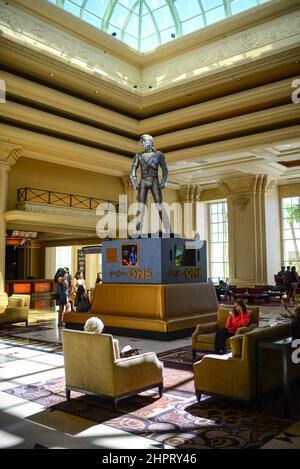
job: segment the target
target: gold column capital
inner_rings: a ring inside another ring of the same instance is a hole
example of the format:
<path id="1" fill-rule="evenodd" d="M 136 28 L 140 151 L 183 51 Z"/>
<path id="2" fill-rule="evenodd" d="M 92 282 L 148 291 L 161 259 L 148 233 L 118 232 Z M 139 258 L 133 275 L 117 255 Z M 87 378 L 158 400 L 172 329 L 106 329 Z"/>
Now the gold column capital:
<path id="1" fill-rule="evenodd" d="M 230 178 L 223 178 L 219 180 L 217 184 L 220 191 L 225 197 L 234 196 L 241 194 L 251 193 L 252 194 L 261 193 L 265 193 L 273 187 L 276 182 L 275 178 L 269 175 L 263 174 L 253 174 L 249 175 L 243 175 L 237 176 Z"/>
<path id="2" fill-rule="evenodd" d="M 202 190 L 202 189 L 201 185 L 197 184 L 188 184 L 181 186 L 181 187 L 179 191 L 179 200 L 182 202 L 195 202 L 200 201 Z"/>
<path id="3" fill-rule="evenodd" d="M 19 158 L 23 156 L 23 147 L 20 145 L 15 144 L 3 141 L 0 141 L 0 168 L 8 171 L 12 168 Z"/>

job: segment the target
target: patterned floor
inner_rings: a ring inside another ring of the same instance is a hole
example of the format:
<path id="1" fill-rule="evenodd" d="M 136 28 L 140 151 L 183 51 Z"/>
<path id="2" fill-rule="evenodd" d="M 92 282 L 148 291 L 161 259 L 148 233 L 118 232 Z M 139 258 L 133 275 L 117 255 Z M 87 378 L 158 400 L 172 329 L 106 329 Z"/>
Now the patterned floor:
<path id="1" fill-rule="evenodd" d="M 110 406 L 96 398 L 73 393 L 70 403 L 65 400 L 63 357 L 59 340 L 52 342 L 47 339 L 52 336 L 55 328 L 55 317 L 53 312 L 33 311 L 30 316 L 29 328 L 10 326 L 0 329 L 0 448 L 125 448 L 191 448 L 195 449 L 230 448 L 300 448 L 300 422 L 293 422 L 278 415 L 266 412 L 260 414 L 235 404 L 207 396 L 198 404 L 194 396 L 193 375 L 191 368 L 190 346 L 185 340 L 175 346 L 170 342 L 165 350 L 161 351 L 162 345 L 157 343 L 157 352 L 163 355 L 165 370 L 164 382 L 165 388 L 164 396 L 160 399 L 155 389 L 121 402 L 117 412 L 113 411 Z M 279 316 L 278 309 L 266 308 L 262 312 L 262 321 L 268 322 Z M 181 344 L 181 350 L 169 351 Z M 175 368 L 176 361 L 184 365 Z"/>

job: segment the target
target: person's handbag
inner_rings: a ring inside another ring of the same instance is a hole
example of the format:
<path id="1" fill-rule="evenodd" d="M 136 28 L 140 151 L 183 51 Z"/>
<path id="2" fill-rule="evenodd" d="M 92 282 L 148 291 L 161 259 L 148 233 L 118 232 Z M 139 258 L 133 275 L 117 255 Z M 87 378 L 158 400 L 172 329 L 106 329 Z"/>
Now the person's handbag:
<path id="1" fill-rule="evenodd" d="M 125 346 L 120 352 L 120 357 L 123 358 L 127 358 L 132 356 L 139 355 L 139 353 L 138 349 L 135 349 L 130 346 Z"/>
<path id="2" fill-rule="evenodd" d="M 52 293 L 51 296 L 52 300 L 58 301 L 59 299 L 59 294 L 57 293 Z"/>

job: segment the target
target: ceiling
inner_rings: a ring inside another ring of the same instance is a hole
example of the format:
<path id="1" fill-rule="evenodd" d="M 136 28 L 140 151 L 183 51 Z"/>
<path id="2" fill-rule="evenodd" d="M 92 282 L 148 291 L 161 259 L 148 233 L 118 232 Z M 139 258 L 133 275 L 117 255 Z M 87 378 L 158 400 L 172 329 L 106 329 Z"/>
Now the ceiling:
<path id="1" fill-rule="evenodd" d="M 155 138 L 155 146 L 165 152 L 170 170 L 170 187 L 177 189 L 186 184 L 198 184 L 204 187 L 214 187 L 222 176 L 245 174 L 269 174 L 281 183 L 297 181 L 300 177 L 300 107 L 290 99 L 300 71 L 300 23 L 297 19 L 300 13 L 300 2 L 296 0 L 273 0 L 255 8 L 251 18 L 247 11 L 219 23 L 217 33 L 215 24 L 170 43 L 170 51 L 166 52 L 166 45 L 149 55 L 140 55 L 116 44 L 112 38 L 96 34 L 92 26 L 82 27 L 78 41 L 86 34 L 86 50 L 78 49 L 84 54 L 97 44 L 99 55 L 116 51 L 106 63 L 108 76 L 91 73 L 69 61 L 22 41 L 23 35 L 9 35 L 7 25 L 1 40 L 2 74 L 7 86 L 7 104 L 0 107 L 0 129 L 7 140 L 22 145 L 24 156 L 122 177 L 129 173 L 132 155 L 139 150 L 138 140 L 141 134 L 150 132 Z M 52 26 L 62 29 L 65 22 L 64 38 L 74 39 L 75 29 L 84 22 L 63 11 L 57 9 L 46 0 L 10 0 L 9 13 L 13 14 L 21 8 L 23 18 L 32 17 L 36 26 L 36 38 L 45 35 L 41 25 L 52 24 L 47 34 L 49 40 Z M 196 73 L 193 61 L 211 60 L 213 54 L 219 54 L 223 44 L 231 60 L 229 65 L 227 56 L 220 60 L 213 59 L 208 71 Z M 114 64 L 128 66 L 129 76 L 127 82 L 121 84 L 108 75 L 115 72 Z M 151 89 L 147 81 L 151 73 L 159 75 L 164 70 L 170 71 L 168 81 Z M 140 77 L 141 91 L 133 85 L 135 77 Z M 236 53 L 237 47 L 247 49 L 242 58 Z M 189 72 L 177 66 L 189 64 Z M 181 79 L 174 79 L 183 72 L 187 75 Z M 33 24 L 26 20 L 23 27 Z"/>

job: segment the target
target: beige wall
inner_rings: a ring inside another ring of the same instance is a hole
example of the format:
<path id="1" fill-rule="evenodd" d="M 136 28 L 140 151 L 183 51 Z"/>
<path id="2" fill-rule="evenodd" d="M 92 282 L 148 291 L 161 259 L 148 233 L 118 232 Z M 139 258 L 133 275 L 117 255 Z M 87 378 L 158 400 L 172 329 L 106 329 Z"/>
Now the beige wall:
<path id="1" fill-rule="evenodd" d="M 295 184 L 291 184 L 283 185 L 279 186 L 279 194 L 280 198 L 300 196 L 300 184 L 298 183 L 293 183 Z"/>
<path id="2" fill-rule="evenodd" d="M 109 200 L 118 200 L 118 195 L 124 192 L 122 182 L 120 178 L 77 169 L 26 158 L 20 158 L 12 169 L 9 174 L 8 187 L 8 210 L 15 209 L 17 201 L 17 189 L 26 187 L 40 189 L 69 193 L 91 197 L 101 198 Z"/>

